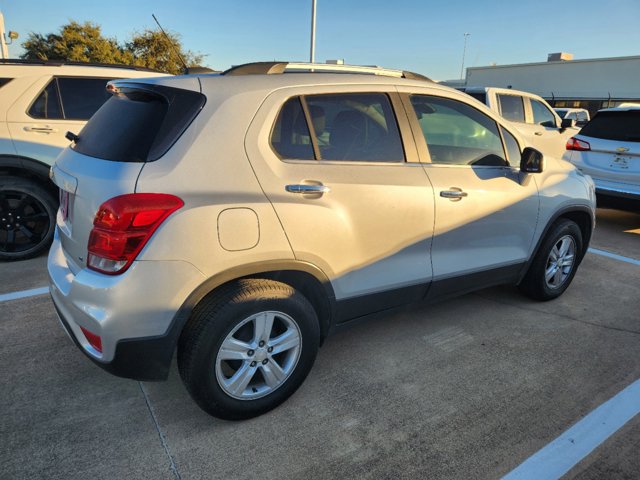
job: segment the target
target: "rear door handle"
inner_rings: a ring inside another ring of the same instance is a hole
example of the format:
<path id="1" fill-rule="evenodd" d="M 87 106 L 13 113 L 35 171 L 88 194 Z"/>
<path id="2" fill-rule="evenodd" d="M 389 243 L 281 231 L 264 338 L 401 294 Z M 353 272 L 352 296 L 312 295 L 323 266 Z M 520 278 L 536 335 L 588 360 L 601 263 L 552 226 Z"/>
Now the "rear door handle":
<path id="1" fill-rule="evenodd" d="M 290 193 L 303 194 L 322 194 L 330 192 L 330 188 L 324 185 L 306 184 L 296 184 L 292 185 L 286 185 L 285 190 Z"/>
<path id="2" fill-rule="evenodd" d="M 54 133 L 58 131 L 58 130 L 46 125 L 44 126 L 28 126 L 24 127 L 25 131 L 41 133 Z"/>
<path id="3" fill-rule="evenodd" d="M 468 194 L 460 189 L 453 187 L 449 190 L 443 191 L 440 192 L 440 196 L 444 198 L 447 198 L 454 201 L 458 201 L 462 199 L 463 197 L 467 197 L 469 195 Z"/>
<path id="4" fill-rule="evenodd" d="M 542 136 L 543 134 L 543 132 L 534 132 L 534 135 L 538 136 Z"/>

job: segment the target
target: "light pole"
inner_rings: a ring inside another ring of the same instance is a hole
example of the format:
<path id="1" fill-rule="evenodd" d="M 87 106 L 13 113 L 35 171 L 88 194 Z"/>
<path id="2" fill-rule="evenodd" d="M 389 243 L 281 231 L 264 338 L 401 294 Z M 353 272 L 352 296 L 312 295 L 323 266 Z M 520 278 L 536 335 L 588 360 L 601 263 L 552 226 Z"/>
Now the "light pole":
<path id="1" fill-rule="evenodd" d="M 310 63 L 314 63 L 315 53 L 315 41 L 316 19 L 316 0 L 312 0 L 312 6 L 311 29 L 311 34 L 310 57 Z"/>
<path id="2" fill-rule="evenodd" d="M 461 68 L 460 79 L 463 79 L 464 70 L 465 56 L 466 54 L 467 40 L 470 35 L 470 33 L 464 33 L 464 43 L 462 59 L 462 64 Z"/>

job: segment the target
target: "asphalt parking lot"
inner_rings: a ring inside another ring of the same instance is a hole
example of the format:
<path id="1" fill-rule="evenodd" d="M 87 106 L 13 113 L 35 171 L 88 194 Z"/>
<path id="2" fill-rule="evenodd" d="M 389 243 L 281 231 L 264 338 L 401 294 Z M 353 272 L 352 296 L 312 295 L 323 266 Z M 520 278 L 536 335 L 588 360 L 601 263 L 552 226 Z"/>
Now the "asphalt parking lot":
<path id="1" fill-rule="evenodd" d="M 308 379 L 291 399 L 273 412 L 246 422 L 226 422 L 207 416 L 190 400 L 173 365 L 168 383 L 143 383 L 111 377 L 87 360 L 64 334 L 47 294 L 0 301 L 0 478 L 146 478 L 294 479 L 499 478 L 506 475 L 640 377 L 640 213 L 600 209 L 592 247 L 569 290 L 556 301 L 536 304 L 509 287 L 492 288 L 432 306 L 417 305 L 357 324 L 327 340 Z M 640 416 L 635 416 L 570 470 L 567 479 L 640 478 Z M 0 265 L 0 295 L 46 286 L 46 257 Z"/>

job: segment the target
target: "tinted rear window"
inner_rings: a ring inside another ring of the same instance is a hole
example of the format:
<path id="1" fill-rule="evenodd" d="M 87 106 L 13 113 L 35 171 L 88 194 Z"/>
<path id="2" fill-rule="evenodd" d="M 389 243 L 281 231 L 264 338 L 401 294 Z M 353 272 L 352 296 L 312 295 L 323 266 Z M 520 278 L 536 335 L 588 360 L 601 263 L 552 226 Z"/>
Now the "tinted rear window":
<path id="1" fill-rule="evenodd" d="M 595 138 L 624 141 L 640 141 L 640 110 L 633 110 L 631 111 L 619 111 L 601 112 L 597 113 L 591 121 L 581 129 L 580 134 Z"/>
<path id="2" fill-rule="evenodd" d="M 144 86 L 143 89 L 135 87 L 123 87 L 118 94 L 113 95 L 94 115 L 80 133 L 78 142 L 72 148 L 79 153 L 106 160 L 129 162 L 143 162 L 157 160 L 176 142 L 205 104 L 205 98 L 201 93 L 174 88 L 158 86 Z"/>

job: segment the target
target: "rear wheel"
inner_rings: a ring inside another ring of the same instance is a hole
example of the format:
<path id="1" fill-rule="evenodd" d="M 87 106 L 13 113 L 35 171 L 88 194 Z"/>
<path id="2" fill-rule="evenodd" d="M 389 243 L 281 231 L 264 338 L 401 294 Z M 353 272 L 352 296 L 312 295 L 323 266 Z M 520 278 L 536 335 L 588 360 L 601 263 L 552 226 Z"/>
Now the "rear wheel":
<path id="1" fill-rule="evenodd" d="M 562 294 L 569 286 L 576 272 L 583 246 L 581 230 L 575 222 L 567 219 L 561 219 L 553 225 L 542 244 L 519 287 L 522 292 L 533 299 L 546 301 L 556 298 Z"/>
<path id="2" fill-rule="evenodd" d="M 287 285 L 269 280 L 248 279 L 240 281 L 224 288 L 203 301 L 196 309 L 183 331 L 178 345 L 178 367 L 188 392 L 201 408 L 216 417 L 233 420 L 255 417 L 274 408 L 286 400 L 301 384 L 312 367 L 319 345 L 319 323 L 314 309 L 303 295 Z"/>
<path id="3" fill-rule="evenodd" d="M 4 177 L 0 191 L 0 260 L 20 260 L 30 258 L 39 254 L 49 246 L 53 237 L 57 207 L 57 202 L 51 194 L 42 186 L 32 180 L 19 177 Z"/>

